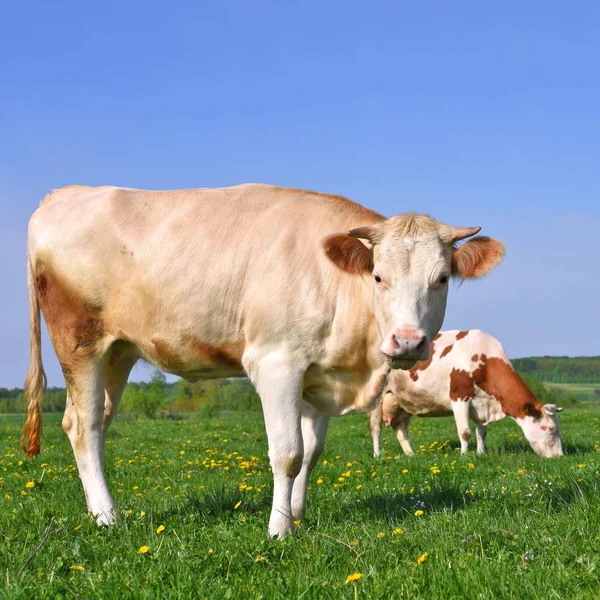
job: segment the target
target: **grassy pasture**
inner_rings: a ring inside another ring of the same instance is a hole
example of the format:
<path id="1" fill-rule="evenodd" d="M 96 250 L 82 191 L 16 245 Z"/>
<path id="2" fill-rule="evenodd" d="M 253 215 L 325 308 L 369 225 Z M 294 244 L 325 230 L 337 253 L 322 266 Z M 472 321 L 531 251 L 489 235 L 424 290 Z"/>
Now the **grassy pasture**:
<path id="1" fill-rule="evenodd" d="M 307 516 L 293 540 L 269 541 L 266 536 L 272 485 L 261 416 L 250 413 L 203 419 L 192 416 L 181 421 L 116 421 L 110 430 L 106 457 L 108 481 L 123 516 L 123 526 L 100 530 L 89 520 L 72 453 L 57 416 L 46 417 L 42 453 L 35 461 L 25 460 L 18 446 L 22 417 L 0 417 L 0 598 L 425 598 L 595 598 L 600 597 L 600 408 L 568 409 L 561 416 L 566 458 L 547 461 L 533 454 L 515 423 L 508 420 L 489 426 L 487 456 L 459 455 L 453 419 L 412 419 L 410 432 L 417 457 L 405 458 L 390 430 L 384 432 L 382 459 L 374 459 L 364 414 L 333 420 L 324 454 L 313 474 Z M 55 518 L 48 538 L 19 578 L 18 571 L 42 540 L 51 517 Z M 362 574 L 355 582 L 345 582 L 349 575 Z"/>

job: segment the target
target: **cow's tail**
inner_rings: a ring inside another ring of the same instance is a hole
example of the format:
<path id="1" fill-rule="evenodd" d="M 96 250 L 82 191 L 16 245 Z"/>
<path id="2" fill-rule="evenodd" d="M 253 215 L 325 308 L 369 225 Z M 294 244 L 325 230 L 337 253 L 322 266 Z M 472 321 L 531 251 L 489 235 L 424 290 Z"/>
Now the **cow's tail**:
<path id="1" fill-rule="evenodd" d="M 27 407 L 27 417 L 21 439 L 21 446 L 30 458 L 39 454 L 42 431 L 42 416 L 41 401 L 47 385 L 46 375 L 43 368 L 41 350 L 41 322 L 39 302 L 35 287 L 31 262 L 28 257 L 28 266 L 27 279 L 30 314 L 30 361 L 24 389 L 24 396 Z"/>

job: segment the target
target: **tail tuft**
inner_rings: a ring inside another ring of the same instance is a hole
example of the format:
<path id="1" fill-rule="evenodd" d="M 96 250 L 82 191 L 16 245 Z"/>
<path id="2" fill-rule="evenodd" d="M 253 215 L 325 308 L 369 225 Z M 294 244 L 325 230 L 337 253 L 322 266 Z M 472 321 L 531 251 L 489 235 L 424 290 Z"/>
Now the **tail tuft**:
<path id="1" fill-rule="evenodd" d="M 28 288 L 30 312 L 30 364 L 25 384 L 24 395 L 27 406 L 27 417 L 21 439 L 21 447 L 32 458 L 40 453 L 42 430 L 42 416 L 41 401 L 47 386 L 47 379 L 42 365 L 41 346 L 41 328 L 39 303 L 33 279 L 32 263 L 28 260 Z"/>

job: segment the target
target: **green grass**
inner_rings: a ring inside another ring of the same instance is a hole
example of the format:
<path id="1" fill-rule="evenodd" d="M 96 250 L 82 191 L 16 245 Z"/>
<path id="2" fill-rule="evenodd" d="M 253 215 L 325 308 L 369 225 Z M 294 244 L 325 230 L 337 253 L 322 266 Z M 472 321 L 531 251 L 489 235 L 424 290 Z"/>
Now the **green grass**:
<path id="1" fill-rule="evenodd" d="M 99 530 L 88 517 L 71 450 L 56 415 L 46 417 L 42 454 L 34 461 L 25 460 L 18 446 L 21 417 L 0 418 L 0 596 L 10 598 L 387 598 L 597 598 L 600 594 L 600 409 L 572 409 L 560 414 L 567 457 L 554 460 L 539 459 L 529 448 L 515 423 L 508 420 L 489 426 L 488 455 L 460 457 L 452 419 L 413 419 L 411 430 L 413 447 L 420 450 L 415 458 L 405 458 L 389 430 L 384 431 L 384 459 L 374 460 L 365 415 L 333 420 L 325 451 L 312 477 L 307 516 L 293 540 L 269 541 L 266 535 L 272 485 L 266 454 L 266 439 L 260 415 L 231 415 L 205 420 L 191 417 L 181 421 L 117 421 L 110 430 L 106 461 L 108 481 L 123 516 L 123 526 Z M 19 578 L 18 572 L 31 552 L 40 544 L 51 516 L 55 518 L 49 538 Z M 344 583 L 351 573 L 363 574 L 357 583 Z M 150 549 L 146 555 L 138 552 L 144 544 Z M 427 553 L 420 567 L 416 560 Z"/>

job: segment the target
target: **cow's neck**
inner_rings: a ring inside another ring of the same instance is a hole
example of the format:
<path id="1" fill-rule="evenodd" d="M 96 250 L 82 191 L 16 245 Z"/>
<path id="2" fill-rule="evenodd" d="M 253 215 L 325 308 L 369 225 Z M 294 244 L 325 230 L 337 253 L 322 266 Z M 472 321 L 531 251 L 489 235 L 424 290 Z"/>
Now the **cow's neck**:
<path id="1" fill-rule="evenodd" d="M 484 354 L 481 359 L 481 364 L 474 374 L 475 382 L 485 393 L 496 398 L 501 405 L 503 412 L 514 419 L 521 419 L 527 416 L 539 418 L 542 414 L 542 405 L 523 380 L 507 361 L 501 358 L 487 358 Z"/>
<path id="2" fill-rule="evenodd" d="M 370 410 L 382 392 L 391 366 L 380 350 L 382 340 L 375 319 L 372 288 L 369 284 L 368 276 L 352 277 L 348 282 L 347 288 L 338 294 L 336 315 L 344 315 L 342 320 L 334 319 L 333 333 L 336 340 L 336 357 L 330 366 L 334 369 L 339 369 L 352 374 L 352 386 L 355 390 L 355 400 L 351 410 Z"/>

